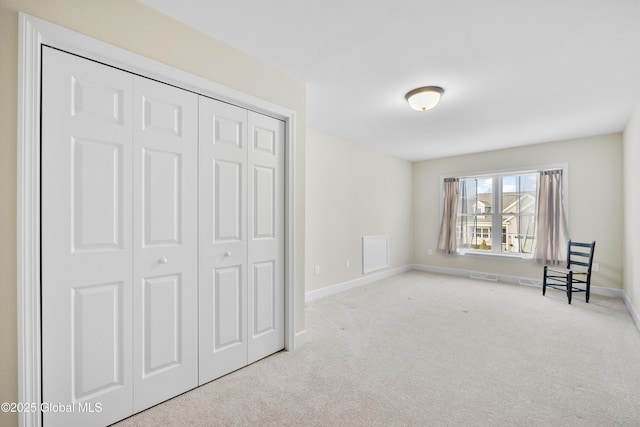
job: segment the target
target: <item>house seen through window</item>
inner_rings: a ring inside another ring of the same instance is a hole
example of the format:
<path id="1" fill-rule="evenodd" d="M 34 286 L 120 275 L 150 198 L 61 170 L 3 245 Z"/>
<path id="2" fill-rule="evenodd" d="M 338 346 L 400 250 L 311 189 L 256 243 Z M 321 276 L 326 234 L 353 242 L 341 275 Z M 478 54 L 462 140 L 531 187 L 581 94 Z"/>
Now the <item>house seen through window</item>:
<path id="1" fill-rule="evenodd" d="M 473 252 L 516 255 L 524 257 L 532 256 L 535 248 L 536 214 L 538 180 L 539 172 L 529 173 L 499 174 L 488 176 L 469 177 L 461 178 L 459 182 L 459 194 L 457 220 L 457 245 L 460 252 Z"/>

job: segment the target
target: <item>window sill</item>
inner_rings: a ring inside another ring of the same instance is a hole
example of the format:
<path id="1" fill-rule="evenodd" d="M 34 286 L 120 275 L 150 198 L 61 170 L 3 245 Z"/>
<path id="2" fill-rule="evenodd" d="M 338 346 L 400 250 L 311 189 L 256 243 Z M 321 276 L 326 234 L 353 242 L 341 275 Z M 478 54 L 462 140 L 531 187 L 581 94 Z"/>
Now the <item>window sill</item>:
<path id="1" fill-rule="evenodd" d="M 485 258 L 508 259 L 527 261 L 533 261 L 533 254 L 517 254 L 503 253 L 483 252 L 471 250 L 458 250 L 457 255 L 478 257 Z"/>

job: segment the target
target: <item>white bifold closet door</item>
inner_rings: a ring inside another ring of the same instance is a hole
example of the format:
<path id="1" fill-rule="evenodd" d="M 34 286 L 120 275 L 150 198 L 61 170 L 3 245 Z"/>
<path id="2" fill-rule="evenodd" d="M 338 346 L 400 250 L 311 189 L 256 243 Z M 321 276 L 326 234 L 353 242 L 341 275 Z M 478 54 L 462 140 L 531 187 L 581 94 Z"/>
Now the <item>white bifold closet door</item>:
<path id="1" fill-rule="evenodd" d="M 133 295 L 133 338 L 134 412 L 138 412 L 160 402 L 197 386 L 198 370 L 198 278 L 197 179 L 198 98 L 196 94 L 137 76 L 134 80 L 133 203 L 134 280 Z"/>
<path id="2" fill-rule="evenodd" d="M 282 349 L 284 344 L 284 125 L 282 121 L 208 98 L 200 97 L 199 122 L 199 226 L 200 234 L 199 247 L 200 367 L 199 376 L 201 384 L 219 377 Z"/>
<path id="3" fill-rule="evenodd" d="M 44 413 L 45 426 L 107 425 L 198 385 L 197 320 L 197 95 L 46 47 L 43 52 L 42 121 L 42 396 L 44 402 L 66 405 L 74 411 Z"/>

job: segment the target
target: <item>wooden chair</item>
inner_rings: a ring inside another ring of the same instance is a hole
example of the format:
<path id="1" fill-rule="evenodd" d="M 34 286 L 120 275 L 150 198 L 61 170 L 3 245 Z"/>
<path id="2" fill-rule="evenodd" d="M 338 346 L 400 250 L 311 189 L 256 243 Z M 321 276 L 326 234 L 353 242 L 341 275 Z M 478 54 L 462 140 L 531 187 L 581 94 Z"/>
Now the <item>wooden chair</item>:
<path id="1" fill-rule="evenodd" d="M 569 239 L 567 254 L 567 266 L 564 268 L 544 265 L 543 288 L 542 293 L 545 295 L 547 287 L 563 290 L 567 293 L 568 304 L 571 304 L 573 292 L 586 292 L 586 302 L 589 303 L 592 266 L 595 247 L 596 242 L 586 243 L 573 242 Z M 581 287 L 573 286 L 577 284 Z"/>

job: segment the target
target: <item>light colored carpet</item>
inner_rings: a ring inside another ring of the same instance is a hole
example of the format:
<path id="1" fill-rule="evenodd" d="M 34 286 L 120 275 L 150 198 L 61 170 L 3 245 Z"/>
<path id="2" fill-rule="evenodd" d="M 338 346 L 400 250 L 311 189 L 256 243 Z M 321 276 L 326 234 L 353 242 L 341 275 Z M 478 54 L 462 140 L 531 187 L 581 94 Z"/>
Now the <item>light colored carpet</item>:
<path id="1" fill-rule="evenodd" d="M 544 298 L 539 288 L 488 282 L 414 271 L 309 303 L 305 312 L 309 342 L 300 350 L 276 354 L 118 423 L 119 427 L 133 426 L 186 425 L 203 426 L 264 425 L 317 426 L 424 426 L 640 426 L 640 334 L 621 300 L 593 295 L 588 305 L 580 293 L 569 306 L 563 292 L 550 289 Z"/>

